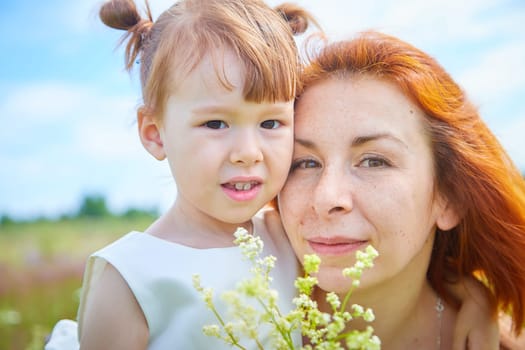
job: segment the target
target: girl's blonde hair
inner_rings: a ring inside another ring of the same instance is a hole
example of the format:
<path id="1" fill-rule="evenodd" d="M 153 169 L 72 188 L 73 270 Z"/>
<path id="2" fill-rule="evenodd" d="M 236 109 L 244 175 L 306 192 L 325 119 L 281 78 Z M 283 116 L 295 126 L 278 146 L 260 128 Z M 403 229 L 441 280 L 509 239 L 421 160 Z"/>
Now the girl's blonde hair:
<path id="1" fill-rule="evenodd" d="M 217 63 L 225 50 L 231 50 L 237 56 L 245 74 L 243 93 L 246 100 L 256 102 L 290 101 L 294 98 L 299 81 L 300 58 L 292 35 L 306 31 L 309 21 L 316 23 L 312 16 L 299 7 L 289 4 L 284 4 L 273 9 L 260 0 L 183 0 L 176 3 L 161 14 L 157 20 L 153 21 L 149 5 L 146 0 L 146 18 L 141 17 L 134 2 L 130 0 L 110 0 L 102 5 L 99 14 L 102 21 L 110 27 L 127 31 L 121 41 L 129 39 L 125 50 L 126 67 L 129 71 L 140 58 L 140 75 L 144 107 L 148 113 L 158 117 L 162 115 L 164 105 L 169 95 L 175 91 L 177 84 L 199 64 L 206 54 L 212 55 L 218 79 L 227 90 L 232 87 L 224 75 L 222 66 Z"/>

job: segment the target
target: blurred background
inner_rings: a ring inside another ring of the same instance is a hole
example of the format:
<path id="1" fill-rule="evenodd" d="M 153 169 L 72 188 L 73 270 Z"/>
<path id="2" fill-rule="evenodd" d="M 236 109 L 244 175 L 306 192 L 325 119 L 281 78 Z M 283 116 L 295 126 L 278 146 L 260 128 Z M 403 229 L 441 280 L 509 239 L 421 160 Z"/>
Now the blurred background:
<path id="1" fill-rule="evenodd" d="M 140 103 L 139 76 L 124 71 L 123 49 L 115 47 L 122 33 L 102 26 L 96 14 L 101 1 L 85 0 L 50 0 L 46 1 L 8 0 L 0 3 L 0 237 L 0 349 L 42 349 L 42 340 L 59 318 L 75 318 L 84 263 L 88 254 L 133 229 L 142 230 L 173 202 L 176 191 L 166 163 L 156 161 L 142 148 L 136 132 L 135 112 Z M 314 14 L 330 38 L 337 39 L 348 37 L 359 30 L 376 29 L 398 36 L 433 55 L 466 90 L 517 166 L 525 173 L 525 29 L 525 3 L 520 0 L 369 1 L 341 0 L 295 0 Z M 165 0 L 150 0 L 154 18 L 174 2 Z M 283 1 L 267 0 L 270 5 L 277 5 Z"/>

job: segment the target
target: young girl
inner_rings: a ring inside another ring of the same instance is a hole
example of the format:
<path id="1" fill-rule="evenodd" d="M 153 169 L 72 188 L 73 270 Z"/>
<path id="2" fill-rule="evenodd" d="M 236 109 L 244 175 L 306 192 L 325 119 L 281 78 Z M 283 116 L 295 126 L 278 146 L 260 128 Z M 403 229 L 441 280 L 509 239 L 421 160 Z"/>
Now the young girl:
<path id="1" fill-rule="evenodd" d="M 285 237 L 272 235 L 271 221 L 279 223 L 277 214 L 264 211 L 252 218 L 263 206 L 274 198 L 283 185 L 289 170 L 293 141 L 293 105 L 300 65 L 292 32 L 303 32 L 312 18 L 299 8 L 284 5 L 275 10 L 257 0 L 184 0 L 173 5 L 154 22 L 147 7 L 147 18 L 141 18 L 133 1 L 111 0 L 100 8 L 100 17 L 107 26 L 127 31 L 126 66 L 129 70 L 139 58 L 143 103 L 138 112 L 139 135 L 146 150 L 158 160 L 167 159 L 177 187 L 177 197 L 172 207 L 144 232 L 132 232 L 92 255 L 87 262 L 78 317 L 80 347 L 86 349 L 218 349 L 225 345 L 202 334 L 202 325 L 216 321 L 192 286 L 192 274 L 199 273 L 205 283 L 214 287 L 217 294 L 224 289 L 232 289 L 240 278 L 248 275 L 249 264 L 244 262 L 233 242 L 233 232 L 240 226 L 264 239 L 267 253 L 278 257 L 280 267 L 274 283 L 281 293 L 282 309 L 287 311 L 294 294 L 293 282 L 298 266 Z"/>
<path id="2" fill-rule="evenodd" d="M 137 110 L 139 135 L 146 150 L 159 160 L 167 159 L 177 187 L 177 197 L 172 207 L 143 233 L 132 232 L 92 255 L 87 263 L 78 318 L 80 346 L 84 349 L 217 349 L 225 347 L 219 340 L 202 335 L 202 325 L 217 322 L 192 286 L 192 275 L 199 272 L 205 285 L 213 286 L 215 294 L 234 287 L 235 283 L 247 275 L 249 266 L 244 263 L 237 248 L 233 246 L 233 233 L 239 226 L 263 238 L 266 253 L 278 258 L 273 287 L 279 290 L 280 310 L 287 312 L 295 292 L 293 285 L 298 266 L 287 239 L 281 233 L 279 215 L 271 210 L 257 211 L 274 198 L 285 182 L 291 159 L 293 143 L 293 104 L 299 73 L 299 62 L 292 32 L 303 32 L 312 18 L 303 10 L 289 5 L 273 10 L 257 0 L 184 0 L 172 6 L 153 23 L 148 8 L 148 19 L 141 18 L 133 1 L 113 0 L 104 4 L 100 11 L 101 20 L 111 27 L 127 30 L 126 65 L 130 69 L 139 57 L 144 105 Z M 56 337 L 46 349 L 54 349 L 59 341 Z"/>

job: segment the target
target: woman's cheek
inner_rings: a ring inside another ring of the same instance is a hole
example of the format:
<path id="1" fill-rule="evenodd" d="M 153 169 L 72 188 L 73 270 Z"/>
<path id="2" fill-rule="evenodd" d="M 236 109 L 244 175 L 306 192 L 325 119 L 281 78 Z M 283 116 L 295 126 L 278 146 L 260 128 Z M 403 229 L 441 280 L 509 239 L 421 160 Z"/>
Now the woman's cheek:
<path id="1" fill-rule="evenodd" d="M 286 222 L 287 221 L 295 219 L 299 219 L 298 215 L 300 215 L 302 210 L 301 208 L 301 204 L 308 199 L 304 197 L 304 190 L 299 186 L 297 182 L 298 181 L 290 180 L 285 184 L 284 188 L 281 192 L 280 199 L 280 209 L 283 217 L 287 218 Z"/>

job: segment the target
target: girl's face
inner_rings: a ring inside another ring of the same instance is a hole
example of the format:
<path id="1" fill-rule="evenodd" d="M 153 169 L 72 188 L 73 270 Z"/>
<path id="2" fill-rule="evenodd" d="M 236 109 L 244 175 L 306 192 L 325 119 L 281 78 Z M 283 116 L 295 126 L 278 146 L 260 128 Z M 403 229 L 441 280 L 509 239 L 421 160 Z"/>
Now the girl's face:
<path id="1" fill-rule="evenodd" d="M 289 168 L 293 146 L 293 101 L 272 103 L 268 102 L 258 103 L 246 101 L 243 96 L 244 77 L 241 64 L 231 52 L 225 51 L 222 62 L 213 62 L 208 55 L 186 78 L 179 82 L 168 99 L 162 123 L 158 125 L 160 136 L 159 147 L 154 148 L 152 154 L 158 158 L 167 158 L 177 186 L 177 204 L 186 216 L 202 222 L 210 219 L 232 224 L 243 223 L 251 218 L 258 210 L 275 197 L 285 182 Z M 232 86 L 228 90 L 220 83 L 217 72 Z"/>
<path id="2" fill-rule="evenodd" d="M 279 204 L 285 229 L 299 259 L 305 254 L 315 253 L 321 257 L 322 263 L 318 276 L 321 289 L 343 293 L 349 289 L 350 282 L 341 276 L 342 269 L 354 265 L 355 250 L 363 249 L 370 243 L 380 252 L 373 269 L 364 273 L 360 288 L 366 288 L 395 278 L 404 284 L 425 275 L 430 257 L 436 225 L 443 229 L 448 229 L 455 225 L 455 215 L 434 191 L 432 152 L 423 125 L 423 112 L 406 98 L 396 87 L 388 82 L 365 76 L 360 78 L 330 79 L 315 84 L 307 89 L 297 102 L 295 113 L 295 145 L 289 177 L 279 197 Z"/>

